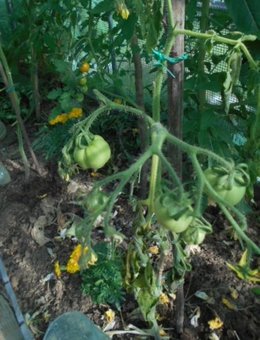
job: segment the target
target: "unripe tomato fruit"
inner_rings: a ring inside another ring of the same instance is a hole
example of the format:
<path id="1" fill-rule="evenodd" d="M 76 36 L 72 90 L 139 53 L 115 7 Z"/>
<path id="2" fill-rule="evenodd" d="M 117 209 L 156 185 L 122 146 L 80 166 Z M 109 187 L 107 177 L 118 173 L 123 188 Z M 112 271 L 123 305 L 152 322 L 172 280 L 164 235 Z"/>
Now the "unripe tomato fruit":
<path id="1" fill-rule="evenodd" d="M 74 161 L 84 170 L 88 169 L 92 169 L 97 170 L 101 168 L 107 163 L 111 156 L 111 150 L 109 145 L 102 137 L 98 135 L 94 135 L 93 139 L 87 146 L 81 147 L 76 146 L 73 153 Z"/>
<path id="2" fill-rule="evenodd" d="M 84 101 L 84 94 L 82 93 L 78 93 L 76 96 L 76 100 L 80 103 Z"/>
<path id="3" fill-rule="evenodd" d="M 86 62 L 82 64 L 80 68 L 80 72 L 83 73 L 87 73 L 89 71 L 90 67 L 89 63 Z"/>
<path id="4" fill-rule="evenodd" d="M 99 190 L 95 190 L 91 192 L 83 203 L 87 210 L 90 214 L 100 214 L 104 209 L 107 203 L 109 198 L 108 197 L 105 193 Z"/>
<path id="5" fill-rule="evenodd" d="M 242 175 L 238 172 L 234 172 L 234 177 L 232 183 L 229 183 L 230 175 L 228 174 L 224 174 L 222 175 L 215 171 L 214 168 L 208 168 L 203 172 L 206 178 L 209 183 L 219 196 L 223 199 L 228 203 L 233 206 L 239 203 L 245 195 L 247 186 L 246 183 L 243 186 L 243 179 Z"/>
<path id="6" fill-rule="evenodd" d="M 85 158 L 85 148 L 81 148 L 77 147 L 74 150 L 73 155 L 74 161 L 84 170 L 88 169 L 88 165 Z"/>
<path id="7" fill-rule="evenodd" d="M 86 94 L 88 91 L 88 86 L 86 85 L 82 86 L 81 85 L 80 91 L 84 94 Z"/>
<path id="8" fill-rule="evenodd" d="M 109 144 L 100 136 L 95 134 L 94 138 L 90 144 L 86 147 L 85 152 L 85 157 L 88 167 L 92 169 L 97 170 L 101 168 L 107 163 L 111 156 L 111 150 Z"/>
<path id="9" fill-rule="evenodd" d="M 176 233 L 180 233 L 187 229 L 193 219 L 192 212 L 192 208 L 188 206 L 178 206 L 176 202 L 172 201 L 172 203 L 165 205 L 165 200 L 167 199 L 166 195 L 160 195 L 155 202 L 154 211 L 158 222 L 164 227 L 172 232 Z"/>
<path id="10" fill-rule="evenodd" d="M 79 83 L 82 87 L 83 86 L 87 84 L 87 79 L 85 76 L 83 79 L 82 77 L 79 81 Z"/>
<path id="11" fill-rule="evenodd" d="M 195 218 L 192 222 L 190 226 L 181 234 L 181 238 L 186 244 L 193 245 L 197 245 L 201 244 L 204 240 L 207 233 L 212 233 L 212 226 L 207 220 L 202 217 L 200 218 Z"/>
<path id="12" fill-rule="evenodd" d="M 201 244 L 204 240 L 206 235 L 206 232 L 203 230 L 199 228 L 190 227 L 182 233 L 182 238 L 186 244 L 191 245 L 197 245 Z"/>

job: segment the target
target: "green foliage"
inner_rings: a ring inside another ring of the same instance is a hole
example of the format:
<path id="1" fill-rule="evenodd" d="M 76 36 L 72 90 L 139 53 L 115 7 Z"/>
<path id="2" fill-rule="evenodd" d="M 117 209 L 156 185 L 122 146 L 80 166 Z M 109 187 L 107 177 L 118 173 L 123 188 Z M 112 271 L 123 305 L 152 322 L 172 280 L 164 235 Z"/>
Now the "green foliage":
<path id="1" fill-rule="evenodd" d="M 39 152 L 43 155 L 46 160 L 57 160 L 61 158 L 61 151 L 63 147 L 67 142 L 70 136 L 69 131 L 73 124 L 73 122 L 68 122 L 68 123 L 51 127 L 47 125 L 42 126 L 37 133 L 34 140 L 33 145 L 34 150 Z"/>
<path id="2" fill-rule="evenodd" d="M 238 29 L 246 34 L 252 34 L 257 35 L 260 39 L 260 9 L 258 0 L 225 0 L 228 10 L 230 15 L 234 21 Z"/>
<path id="3" fill-rule="evenodd" d="M 156 47 L 162 33 L 162 24 L 163 18 L 164 2 L 160 0 L 150 1 L 134 0 L 133 4 L 137 17 L 138 15 L 139 22 L 142 38 L 145 42 L 147 50 L 151 53 L 152 49 Z"/>
<path id="4" fill-rule="evenodd" d="M 226 190 L 234 189 L 233 173 L 234 163 L 230 158 L 235 157 L 239 162 L 246 159 L 254 179 L 259 157 L 259 135 L 260 97 L 256 95 L 259 88 L 259 65 L 252 57 L 246 46 L 254 41 L 254 36 L 233 31 L 235 26 L 227 12 L 210 9 L 208 24 L 196 5 L 196 1 L 187 2 L 187 29 L 180 32 L 174 25 L 172 0 L 138 0 L 82 1 L 21 1 L 20 12 L 15 11 L 17 34 L 10 45 L 6 45 L 12 59 L 11 51 L 14 46 L 18 47 L 20 55 L 15 51 L 15 60 L 20 60 L 24 68 L 39 65 L 39 75 L 46 77 L 45 69 L 51 73 L 52 82 L 47 85 L 48 99 L 56 103 L 48 121 L 54 126 L 43 126 L 34 145 L 49 159 L 55 157 L 59 162 L 60 174 L 66 179 L 73 174 L 82 153 L 81 136 L 85 136 L 87 145 L 91 136 L 103 130 L 105 138 L 109 135 L 117 140 L 111 148 L 115 161 L 117 153 L 124 152 L 134 154 L 127 159 L 135 159 L 131 165 L 95 182 L 92 193 L 99 208 L 91 209 L 89 204 L 84 211 L 84 215 L 76 229 L 76 236 L 83 243 L 90 243 L 97 216 L 104 216 L 102 224 L 107 243 L 99 243 L 93 248 L 99 259 L 96 264 L 85 269 L 80 261 L 83 292 L 91 297 L 93 302 L 111 304 L 119 309 L 124 299 L 124 285 L 133 293 L 145 320 L 156 329 L 159 338 L 156 317 L 156 306 L 163 289 L 165 260 L 171 252 L 173 260 L 170 286 L 176 286 L 184 279 L 185 273 L 190 269 L 189 258 L 184 249 L 185 241 L 182 231 L 166 225 L 160 217 L 163 207 L 155 204 L 162 191 L 162 174 L 168 179 L 169 188 L 178 187 L 178 196 L 167 205 L 167 214 L 178 221 L 185 217 L 185 210 L 174 212 L 172 207 L 177 206 L 186 196 L 191 197 L 189 204 L 189 217 L 185 223 L 186 242 L 201 243 L 211 228 L 208 224 L 202 235 L 194 235 L 195 221 L 200 221 L 205 194 L 216 202 L 242 242 L 256 254 L 260 254 L 260 249 L 246 234 L 246 221 L 242 213 L 220 194 L 216 185 L 208 180 L 205 174 L 205 164 L 218 165 L 225 169 L 225 176 L 216 175 L 216 183 L 228 179 Z M 176 38 L 180 34 L 186 35 L 186 52 L 189 57 L 185 62 L 184 125 L 184 142 L 174 136 L 161 124 L 161 112 L 165 111 L 166 95 L 167 63 Z M 145 174 L 149 182 L 149 195 L 136 203 L 136 217 L 132 239 L 110 224 L 116 201 L 127 185 L 134 186 L 145 163 L 150 167 Z M 189 179 L 192 183 L 192 194 L 181 181 L 177 172 L 165 155 L 166 144 L 179 149 L 190 161 Z M 74 108 L 80 108 L 95 96 L 94 109 L 73 127 L 74 122 L 62 120 Z M 145 109 L 135 97 L 143 95 L 137 92 L 133 82 L 143 81 L 133 65 L 137 57 L 145 70 Z M 140 143 L 132 131 L 137 120 L 142 121 L 147 131 L 149 142 L 144 153 L 138 157 Z M 82 61 L 86 61 L 92 66 L 86 78 L 88 88 L 83 89 L 79 83 L 82 77 L 79 70 Z M 124 269 L 124 257 L 114 245 L 125 238 L 129 240 L 126 264 Z M 236 146 L 233 139 L 237 135 L 248 139 L 242 154 L 242 145 Z M 153 48 L 165 58 L 159 59 L 160 67 L 155 65 L 156 61 L 151 53 Z M 101 205 L 95 194 L 110 192 Z M 240 9 L 233 9 L 234 23 L 238 21 Z M 255 20 L 248 32 L 256 34 L 255 27 L 259 23 Z M 235 183 L 241 190 L 244 196 L 246 189 L 244 183 Z M 74 145 L 79 146 L 80 155 L 74 156 Z M 153 254 L 149 252 L 150 246 L 156 246 L 159 250 Z M 164 14 L 167 16 L 168 29 L 163 25 Z M 27 22 L 30 29 L 23 27 L 22 23 Z M 153 80 L 147 82 L 148 74 Z M 252 15 L 257 15 L 249 6 Z M 119 104 L 117 98 L 123 100 Z"/>
<path id="5" fill-rule="evenodd" d="M 82 289 L 85 295 L 89 295 L 94 303 L 101 304 L 108 304 L 119 309 L 124 299 L 124 292 L 123 288 L 124 284 L 123 277 L 123 258 L 121 253 L 111 244 L 102 242 L 93 247 L 98 257 L 98 262 L 81 273 L 82 279 Z"/>

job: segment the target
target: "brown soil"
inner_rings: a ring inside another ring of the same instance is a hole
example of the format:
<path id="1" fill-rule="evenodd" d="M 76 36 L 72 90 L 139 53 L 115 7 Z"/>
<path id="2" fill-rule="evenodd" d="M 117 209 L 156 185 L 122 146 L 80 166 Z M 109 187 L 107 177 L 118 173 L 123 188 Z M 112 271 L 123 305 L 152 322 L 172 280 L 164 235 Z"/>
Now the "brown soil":
<path id="1" fill-rule="evenodd" d="M 93 304 L 90 298 L 83 295 L 80 288 L 81 283 L 78 275 L 72 275 L 64 274 L 59 281 L 55 277 L 47 281 L 48 275 L 52 273 L 55 260 L 66 261 L 74 245 L 73 240 L 63 240 L 58 236 L 70 217 L 81 213 L 79 208 L 73 202 L 73 198 L 78 185 L 88 190 L 92 180 L 85 175 L 76 179 L 72 184 L 62 183 L 57 176 L 48 175 L 44 178 L 40 178 L 32 170 L 29 182 L 25 182 L 24 175 L 19 161 L 7 159 L 4 162 L 11 175 L 12 182 L 5 187 L 0 187 L 0 251 L 13 287 L 22 311 L 36 339 L 41 339 L 48 326 L 49 322 L 66 311 L 76 310 L 81 311 L 102 328 L 105 324 L 104 313 L 109 307 L 105 305 L 98 306 Z M 224 327 L 214 332 L 222 339 L 259 340 L 260 328 L 260 303 L 250 290 L 254 285 L 240 280 L 226 267 L 226 262 L 235 263 L 239 260 L 242 252 L 239 243 L 233 240 L 225 222 L 216 210 L 210 215 L 214 228 L 214 234 L 208 237 L 203 245 L 195 250 L 192 259 L 193 271 L 187 275 L 184 288 L 185 298 L 185 308 L 184 333 L 180 336 L 176 335 L 174 320 L 176 315 L 176 306 L 174 301 L 161 310 L 162 324 L 169 328 L 170 339 L 208 339 L 211 333 L 207 322 L 217 316 L 224 322 Z M 122 316 L 118 312 L 114 329 L 123 329 L 122 322 L 122 317 L 125 325 L 136 322 L 130 319 L 129 314 L 135 305 L 130 297 L 125 303 Z M 254 215 L 251 219 L 249 234 L 254 240 L 258 240 L 260 223 L 259 216 Z M 191 325 L 190 320 L 192 316 L 200 308 L 200 317 L 196 328 Z M 196 291 L 205 292 L 211 298 L 207 302 L 194 295 Z M 222 298 L 227 298 L 235 306 L 233 310 L 222 304 Z M 237 290 L 238 297 L 235 301 L 231 296 L 231 289 Z M 128 225 L 129 213 L 121 218 L 123 224 Z M 131 335 L 128 339 L 138 339 Z M 140 321 L 135 324 L 140 326 Z M 125 334 L 121 339 L 126 339 Z"/>

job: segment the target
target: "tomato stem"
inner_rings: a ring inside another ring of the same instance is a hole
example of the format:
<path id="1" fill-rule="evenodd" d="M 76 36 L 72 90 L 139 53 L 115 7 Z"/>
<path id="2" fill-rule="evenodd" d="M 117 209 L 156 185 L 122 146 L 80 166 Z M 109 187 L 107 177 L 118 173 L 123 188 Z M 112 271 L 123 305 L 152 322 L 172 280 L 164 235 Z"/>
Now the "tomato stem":
<path id="1" fill-rule="evenodd" d="M 243 43 L 246 39 L 242 41 L 241 37 L 238 39 L 232 39 L 224 37 L 218 35 L 214 32 L 209 32 L 205 33 L 197 32 L 185 29 L 176 29 L 174 32 L 175 35 L 183 34 L 191 37 L 208 40 L 209 39 L 216 42 L 235 46 L 241 49 L 246 57 L 249 63 L 252 68 L 257 70 L 258 66 L 258 65 L 255 61 L 244 43 Z"/>
<path id="2" fill-rule="evenodd" d="M 236 232 L 241 239 L 244 240 L 248 247 L 252 249 L 255 253 L 255 254 L 260 255 L 260 248 L 248 237 L 235 220 L 230 213 L 224 204 L 220 203 L 218 203 L 221 209 L 226 217 L 229 221 Z"/>

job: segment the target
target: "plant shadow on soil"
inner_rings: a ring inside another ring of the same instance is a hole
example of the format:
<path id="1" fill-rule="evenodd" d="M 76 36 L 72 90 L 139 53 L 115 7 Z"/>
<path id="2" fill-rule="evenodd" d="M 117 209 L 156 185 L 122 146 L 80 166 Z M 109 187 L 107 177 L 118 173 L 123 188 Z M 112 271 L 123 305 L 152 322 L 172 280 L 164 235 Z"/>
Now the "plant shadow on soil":
<path id="1" fill-rule="evenodd" d="M 25 182 L 22 169 L 18 162 L 7 159 L 4 162 L 11 175 L 12 182 L 4 187 L 0 187 L 0 251 L 13 287 L 22 311 L 36 339 L 42 339 L 49 323 L 64 312 L 75 310 L 83 312 L 94 322 L 102 328 L 105 324 L 104 313 L 109 307 L 104 305 L 99 306 L 92 303 L 90 297 L 84 296 L 80 290 L 81 283 L 79 275 L 64 274 L 60 280 L 54 279 L 46 281 L 47 276 L 53 272 L 53 265 L 56 259 L 65 264 L 74 246 L 73 240 L 62 240 L 58 237 L 60 230 L 64 227 L 68 216 L 80 214 L 79 208 L 73 203 L 73 192 L 68 193 L 68 183 L 63 183 L 57 178 L 52 176 L 41 178 L 32 172 L 29 182 Z M 193 271 L 187 274 L 184 287 L 185 299 L 185 312 L 184 333 L 178 337 L 174 329 L 175 307 L 174 301 L 168 306 L 160 308 L 162 326 L 169 328 L 170 339 L 208 339 L 210 334 L 208 321 L 219 316 L 224 323 L 223 328 L 214 332 L 222 339 L 259 340 L 260 328 L 260 301 L 256 299 L 250 289 L 255 286 L 240 280 L 226 267 L 226 261 L 236 264 L 242 253 L 239 243 L 232 239 L 223 220 L 217 210 L 209 212 L 214 228 L 214 233 L 208 237 L 203 245 L 192 256 Z M 131 323 L 141 328 L 146 326 L 138 320 L 130 320 L 130 314 L 137 305 L 131 296 L 127 296 L 122 309 L 122 315 L 117 313 L 114 329 L 123 329 L 123 321 L 125 325 Z M 131 218 L 127 205 L 120 201 L 120 213 L 116 222 L 125 228 L 130 228 Z M 249 234 L 257 243 L 260 223 L 257 216 L 250 223 Z M 200 317 L 196 328 L 190 324 L 191 315 L 200 307 Z M 206 292 L 211 299 L 211 304 L 195 296 L 196 291 Z M 76 181 L 90 186 L 92 179 L 83 173 Z M 227 308 L 222 302 L 223 297 L 228 299 L 236 306 L 235 310 Z M 138 339 L 133 336 L 119 335 L 112 339 Z M 237 300 L 232 300 L 230 293 L 232 289 L 236 289 L 238 296 Z M 38 226 L 37 233 L 33 230 Z"/>

